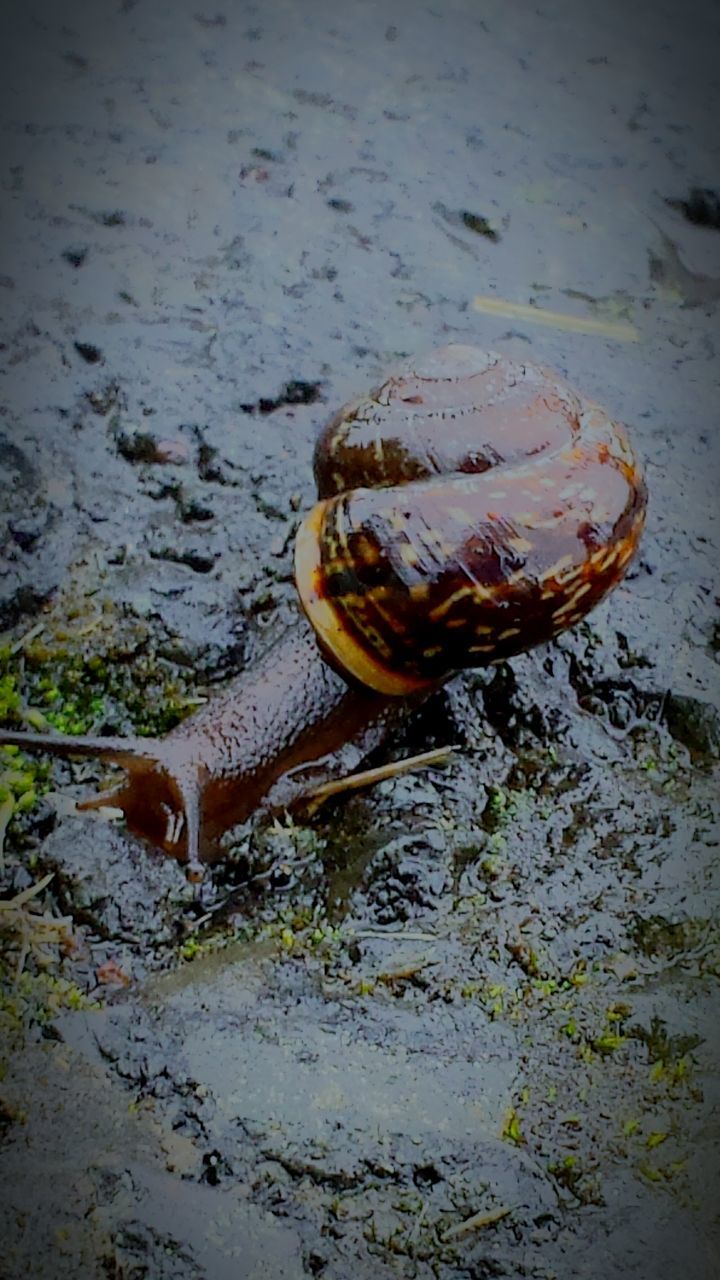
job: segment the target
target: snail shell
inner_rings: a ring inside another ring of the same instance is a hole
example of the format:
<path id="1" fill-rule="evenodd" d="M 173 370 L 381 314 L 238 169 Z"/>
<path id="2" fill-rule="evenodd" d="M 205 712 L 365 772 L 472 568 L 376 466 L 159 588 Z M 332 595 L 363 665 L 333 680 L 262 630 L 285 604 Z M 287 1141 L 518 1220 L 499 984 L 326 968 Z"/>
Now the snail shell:
<path id="1" fill-rule="evenodd" d="M 463 346 L 447 346 L 385 381 L 376 391 L 343 407 L 320 435 L 315 452 L 315 472 L 320 500 L 300 527 L 296 547 L 296 580 L 301 602 L 327 656 L 343 673 L 384 694 L 406 695 L 443 679 L 453 670 L 497 662 L 546 641 L 581 620 L 622 579 L 636 549 L 645 519 L 646 487 L 626 433 L 600 406 L 580 398 L 560 377 L 538 365 Z"/>

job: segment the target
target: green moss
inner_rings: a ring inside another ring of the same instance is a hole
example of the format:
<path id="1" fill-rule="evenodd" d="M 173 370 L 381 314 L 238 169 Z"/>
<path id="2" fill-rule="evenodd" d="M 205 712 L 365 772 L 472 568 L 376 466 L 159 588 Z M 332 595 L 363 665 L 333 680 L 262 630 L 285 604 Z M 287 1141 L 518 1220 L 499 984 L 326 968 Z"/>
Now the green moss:
<path id="1" fill-rule="evenodd" d="M 559 1158 L 550 1160 L 547 1165 L 548 1171 L 555 1179 L 557 1183 L 571 1194 L 582 1204 L 603 1203 L 599 1191 L 597 1174 L 584 1167 L 579 1157 L 574 1154 L 568 1154 Z"/>
<path id="2" fill-rule="evenodd" d="M 65 600 L 66 617 L 49 617 L 39 634 L 13 649 L 7 646 L 0 650 L 0 722 L 39 730 L 51 727 L 62 733 L 81 734 L 99 730 L 122 733 L 131 730 L 142 735 L 162 736 L 177 724 L 193 707 L 191 677 L 157 653 L 145 625 L 117 616 L 112 606 L 97 611 L 98 602 L 89 595 L 72 607 Z M 83 621 L 89 609 L 93 611 L 90 623 Z M 78 615 L 69 627 L 67 620 L 75 611 Z"/>
<path id="3" fill-rule="evenodd" d="M 40 796 L 49 788 L 50 766 L 48 762 L 39 758 L 26 757 L 17 747 L 0 747 L 0 851 L 3 846 L 4 835 L 7 828 L 13 834 L 17 833 L 19 820 L 34 809 Z"/>
<path id="4" fill-rule="evenodd" d="M 595 1038 L 591 1041 L 591 1046 L 595 1052 L 604 1055 L 608 1055 L 617 1051 L 626 1041 L 626 1037 L 620 1034 L 608 1032 Z"/>
<path id="5" fill-rule="evenodd" d="M 520 1118 L 515 1108 L 511 1107 L 506 1114 L 501 1132 L 501 1138 L 515 1145 L 522 1145 L 525 1141 L 521 1128 Z"/>
<path id="6" fill-rule="evenodd" d="M 191 963 L 215 953 L 244 944 L 270 943 L 278 952 L 294 958 L 318 957 L 323 963 L 336 959 L 346 941 L 343 930 L 329 922 L 320 906 L 293 907 L 283 904 L 273 919 L 256 917 L 247 919 L 241 924 L 219 924 L 211 932 L 191 933 L 179 946 L 179 955 L 185 961 Z"/>
<path id="7" fill-rule="evenodd" d="M 281 949 L 295 956 L 312 953 L 322 954 L 326 958 L 336 951 L 342 940 L 342 931 L 327 920 L 321 910 L 316 908 L 301 908 L 295 910 L 285 911 L 274 921 L 264 926 L 261 934 L 279 943 Z"/>
<path id="8" fill-rule="evenodd" d="M 73 981 L 44 970 L 36 972 L 26 968 L 18 977 L 9 964 L 3 962 L 0 966 L 0 1041 L 6 1053 L 10 1053 L 23 1043 L 29 1029 L 33 1026 L 46 1026 L 61 1012 L 66 1009 L 96 1011 L 103 1007 L 101 1003 L 91 998 Z"/>
<path id="9" fill-rule="evenodd" d="M 14 729 L 77 734 L 94 733 L 162 736 L 194 708 L 193 674 L 160 657 L 148 626 L 118 612 L 110 603 L 103 605 L 94 586 L 90 592 L 70 588 L 56 598 L 54 605 L 23 638 L 0 647 L 0 723 Z M 50 789 L 52 776 L 61 776 L 61 765 L 41 755 L 26 755 L 15 746 L 0 748 L 0 854 L 11 849 L 31 868 L 33 863 L 26 849 L 40 798 Z"/>
<path id="10" fill-rule="evenodd" d="M 672 1036 L 668 1032 L 665 1022 L 657 1016 L 653 1016 L 649 1029 L 636 1024 L 627 1030 L 627 1036 L 646 1045 L 650 1064 L 660 1064 L 665 1070 L 658 1078 L 672 1078 L 675 1074 L 678 1080 L 684 1079 L 688 1073 L 687 1055 L 702 1042 L 702 1036 L 680 1034 Z"/>
<path id="11" fill-rule="evenodd" d="M 649 1073 L 649 1078 L 653 1084 L 661 1084 L 672 1087 L 684 1083 L 690 1075 L 690 1060 L 684 1056 L 673 1062 L 656 1061 L 652 1066 Z"/>
<path id="12" fill-rule="evenodd" d="M 201 953 L 202 949 L 201 943 L 197 937 L 193 935 L 184 942 L 180 949 L 180 954 L 183 959 L 187 961 L 193 960 Z"/>
<path id="13" fill-rule="evenodd" d="M 675 958 L 689 952 L 694 953 L 703 947 L 708 948 L 717 937 L 717 925 L 704 919 L 694 918 L 673 921 L 659 915 L 644 917 L 637 915 L 634 920 L 630 931 L 634 944 L 642 954 L 650 958 Z"/>
<path id="14" fill-rule="evenodd" d="M 493 824 L 499 823 L 504 815 L 508 805 L 508 799 L 506 794 L 503 789 L 497 786 L 491 786 L 488 790 L 488 795 L 485 815 L 488 823 Z"/>
<path id="15" fill-rule="evenodd" d="M 21 697 L 19 692 L 17 675 L 8 668 L 12 660 L 12 654 L 9 648 L 0 649 L 0 721 L 17 721 L 21 706 Z"/>

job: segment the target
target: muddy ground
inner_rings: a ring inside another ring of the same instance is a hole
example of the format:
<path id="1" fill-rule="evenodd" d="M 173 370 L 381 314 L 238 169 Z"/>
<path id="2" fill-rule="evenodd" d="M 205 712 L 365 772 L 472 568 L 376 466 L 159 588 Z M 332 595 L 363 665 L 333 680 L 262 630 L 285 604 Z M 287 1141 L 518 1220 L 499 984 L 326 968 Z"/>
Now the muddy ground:
<path id="1" fill-rule="evenodd" d="M 628 423 L 645 462 L 652 501 L 642 551 L 623 585 L 587 622 L 549 648 L 450 684 L 382 750 L 379 760 L 458 743 L 451 765 L 333 803 L 309 823 L 260 818 L 237 832 L 199 907 L 177 868 L 111 823 L 71 810 L 106 774 L 92 765 L 3 760 L 4 861 L 0 1209 L 4 1277 L 377 1279 L 383 1277 L 709 1280 L 720 1272 L 717 755 L 720 732 L 717 485 L 718 15 L 710 4 L 444 3 L 243 3 L 9 2 L 2 46 L 2 310 L 0 694 L 9 724 L 24 714 L 69 730 L 162 732 L 259 653 L 293 616 L 292 538 L 312 495 L 310 457 L 318 424 L 399 358 L 456 340 L 550 364 Z M 491 315 L 485 297 L 536 309 Z"/>

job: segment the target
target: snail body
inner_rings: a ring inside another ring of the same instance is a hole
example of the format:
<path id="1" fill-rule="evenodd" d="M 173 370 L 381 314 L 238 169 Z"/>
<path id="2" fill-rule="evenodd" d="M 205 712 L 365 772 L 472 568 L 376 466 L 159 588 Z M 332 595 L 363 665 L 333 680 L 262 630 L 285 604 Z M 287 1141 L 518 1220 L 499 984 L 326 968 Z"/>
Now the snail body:
<path id="1" fill-rule="evenodd" d="M 320 501 L 301 524 L 296 543 L 295 577 L 304 617 L 262 660 L 162 740 L 82 738 L 1 731 L 0 742 L 62 754 L 93 755 L 114 760 L 127 770 L 127 781 L 114 792 L 85 801 L 80 808 L 111 804 L 123 809 L 130 828 L 184 863 L 194 880 L 216 853 L 219 836 L 264 803 L 286 805 L 330 773 L 353 768 L 403 714 L 460 668 L 489 665 L 547 641 L 585 616 L 623 578 L 645 523 L 646 488 L 625 431 L 597 405 L 583 400 L 560 378 L 542 368 L 462 346 L 449 346 L 387 379 L 375 392 L 345 406 L 324 428 L 316 445 L 314 466 Z"/>

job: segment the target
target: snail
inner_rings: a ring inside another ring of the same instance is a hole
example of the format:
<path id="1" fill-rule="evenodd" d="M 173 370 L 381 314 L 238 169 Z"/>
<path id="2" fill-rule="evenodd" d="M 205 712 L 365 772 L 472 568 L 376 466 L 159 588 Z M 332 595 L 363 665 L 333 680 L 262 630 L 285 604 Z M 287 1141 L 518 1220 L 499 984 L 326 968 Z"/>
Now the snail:
<path id="1" fill-rule="evenodd" d="M 80 810 L 112 804 L 122 810 L 129 828 L 185 865 L 188 878 L 198 882 L 206 864 L 216 859 L 221 835 L 262 805 L 285 807 L 325 778 L 350 771 L 404 714 L 460 669 L 494 664 L 549 640 L 581 620 L 621 580 L 635 552 L 645 518 L 646 486 L 624 428 L 544 367 L 452 344 L 389 376 L 378 389 L 344 406 L 321 431 L 313 460 L 319 500 L 300 526 L 296 539 L 295 576 L 301 608 L 296 624 L 251 668 L 161 740 L 0 732 L 0 742 L 65 755 L 89 755 L 119 763 L 128 775 L 118 788 L 79 803 Z"/>

